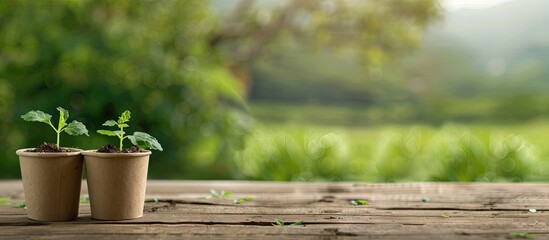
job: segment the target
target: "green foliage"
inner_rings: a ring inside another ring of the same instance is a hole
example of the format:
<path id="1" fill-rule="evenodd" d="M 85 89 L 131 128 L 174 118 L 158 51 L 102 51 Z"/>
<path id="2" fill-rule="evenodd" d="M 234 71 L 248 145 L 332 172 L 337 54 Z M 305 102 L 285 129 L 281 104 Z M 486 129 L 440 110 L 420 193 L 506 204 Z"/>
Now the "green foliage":
<path id="1" fill-rule="evenodd" d="M 57 140 L 56 144 L 59 148 L 60 138 L 60 133 L 65 132 L 70 135 L 75 136 L 84 134 L 88 136 L 88 131 L 83 123 L 79 122 L 75 120 L 69 124 L 66 123 L 69 117 L 69 112 L 61 107 L 56 107 L 60 114 L 57 128 L 54 127 L 51 121 L 52 116 L 41 111 L 30 111 L 20 117 L 26 121 L 42 122 L 47 124 L 56 132 L 57 136 Z"/>
<path id="2" fill-rule="evenodd" d="M 390 182 L 413 181 L 513 181 L 517 182 L 524 181 L 547 180 L 543 172 L 549 171 L 549 166 L 543 159 L 549 157 L 549 151 L 545 151 L 543 131 L 549 131 L 548 123 L 537 123 L 530 126 L 523 126 L 447 125 L 440 127 L 416 126 L 381 126 L 357 128 L 341 128 L 330 126 L 310 126 L 306 128 L 271 125 L 266 126 L 258 126 L 235 162 L 240 171 L 234 173 L 235 177 L 265 180 L 291 180 L 312 181 L 333 180 Z M 324 156 L 329 159 L 329 164 L 318 158 L 313 158 L 310 149 L 326 135 L 338 140 L 345 148 L 333 147 L 330 155 Z M 323 171 L 314 171 L 315 167 L 323 168 Z M 241 171 L 245 177 L 239 176 Z"/>
<path id="3" fill-rule="evenodd" d="M 316 132 L 310 132 L 299 129 L 276 129 L 269 130 L 260 128 L 256 128 L 247 143 L 245 150 L 238 153 L 235 162 L 239 170 L 245 177 L 257 180 L 296 181 L 327 180 L 334 181 L 348 179 L 351 169 L 347 154 L 346 144 L 343 138 L 336 134 Z"/>
<path id="4" fill-rule="evenodd" d="M 116 131 L 104 130 L 97 130 L 98 133 L 103 135 L 110 136 L 115 136 L 119 138 L 119 148 L 121 152 L 123 148 L 123 140 L 127 138 L 136 146 L 138 146 L 143 149 L 147 149 L 158 150 L 163 151 L 163 150 L 159 142 L 153 137 L 146 133 L 140 132 L 136 132 L 132 135 L 125 135 L 124 128 L 129 127 L 128 123 L 131 117 L 131 113 L 128 109 L 121 114 L 118 121 L 111 120 L 107 120 L 102 126 L 116 126 L 120 129 Z"/>
<path id="5" fill-rule="evenodd" d="M 0 2 L 0 113 L 3 117 L 0 121 L 0 138 L 10 139 L 0 151 L 0 178 L 20 178 L 19 165 L 15 151 L 23 146 L 38 145 L 49 130 L 45 128 L 35 129 L 20 122 L 21 109 L 47 109 L 55 107 L 59 103 L 67 103 L 78 122 L 84 120 L 89 123 L 88 128 L 99 129 L 104 120 L 130 108 L 134 117 L 138 116 L 134 131 L 148 133 L 158 139 L 164 151 L 158 153 L 150 165 L 149 178 L 228 178 L 231 171 L 228 164 L 233 149 L 239 149 L 248 127 L 248 120 L 240 88 L 224 65 L 224 61 L 216 50 L 210 47 L 209 39 L 215 23 L 207 1 L 197 0 L 173 1 L 140 1 L 122 0 L 114 2 L 101 0 L 97 1 L 85 0 L 81 1 L 61 0 L 45 4 L 34 1 L 20 1 Z M 96 149 L 103 145 L 109 138 L 97 135 L 86 139 L 70 138 L 71 145 L 87 149 Z"/>

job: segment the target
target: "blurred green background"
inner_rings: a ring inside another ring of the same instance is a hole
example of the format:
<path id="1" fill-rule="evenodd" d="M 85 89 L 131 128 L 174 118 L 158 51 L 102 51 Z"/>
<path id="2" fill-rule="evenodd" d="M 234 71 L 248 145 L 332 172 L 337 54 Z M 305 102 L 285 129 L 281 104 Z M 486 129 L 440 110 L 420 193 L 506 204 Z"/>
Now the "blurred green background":
<path id="1" fill-rule="evenodd" d="M 129 131 L 144 131 L 156 137 L 164 148 L 163 152 L 153 152 L 148 178 L 173 179 L 239 179 L 293 181 L 549 181 L 549 141 L 545 135 L 549 130 L 549 30 L 544 24 L 549 21 L 549 2 L 541 0 L 438 1 L 434 0 L 179 0 L 165 1 L 99 0 L 17 1 L 0 1 L 0 115 L 0 136 L 5 144 L 0 150 L 0 179 L 20 178 L 16 149 L 36 146 L 43 142 L 55 142 L 55 133 L 43 124 L 24 122 L 19 116 L 30 110 L 41 110 L 57 116 L 54 107 L 61 106 L 70 111 L 72 119 L 84 122 L 90 131 L 90 137 L 61 135 L 61 145 L 92 149 L 118 141 L 95 133 L 106 119 L 114 119 L 126 109 L 133 113 Z"/>

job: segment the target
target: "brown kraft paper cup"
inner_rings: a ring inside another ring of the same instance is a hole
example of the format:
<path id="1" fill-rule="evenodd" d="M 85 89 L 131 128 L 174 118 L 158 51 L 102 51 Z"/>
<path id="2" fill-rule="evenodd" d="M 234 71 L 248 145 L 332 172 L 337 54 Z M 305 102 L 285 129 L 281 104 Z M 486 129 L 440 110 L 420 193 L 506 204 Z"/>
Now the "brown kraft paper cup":
<path id="1" fill-rule="evenodd" d="M 27 208 L 27 217 L 34 220 L 43 221 L 65 221 L 77 219 L 78 215 L 82 175 L 83 156 L 79 153 L 83 150 L 77 148 L 75 152 L 44 153 L 34 152 L 26 152 L 32 148 L 22 149 L 15 151 L 19 158 Z"/>
<path id="2" fill-rule="evenodd" d="M 147 177 L 148 165 L 150 151 L 135 153 L 99 153 L 95 150 L 83 151 L 87 175 L 87 181 L 91 207 L 92 218 L 100 220 L 125 220 L 139 218 L 143 216 L 143 212 Z"/>

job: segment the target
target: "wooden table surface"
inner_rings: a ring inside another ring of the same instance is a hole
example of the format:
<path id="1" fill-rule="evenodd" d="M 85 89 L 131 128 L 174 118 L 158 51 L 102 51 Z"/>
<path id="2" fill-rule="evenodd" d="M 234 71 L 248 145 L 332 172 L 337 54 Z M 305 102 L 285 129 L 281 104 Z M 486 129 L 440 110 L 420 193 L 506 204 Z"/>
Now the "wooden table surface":
<path id="1" fill-rule="evenodd" d="M 409 183 L 387 184 L 352 183 L 295 183 L 228 181 L 162 181 L 154 180 L 148 182 L 147 193 L 150 202 L 146 203 L 143 218 L 126 221 L 99 221 L 91 219 L 89 203 L 82 203 L 78 220 L 66 222 L 39 222 L 26 219 L 26 209 L 13 207 L 12 203 L 24 200 L 21 181 L 0 181 L 0 196 L 10 196 L 13 200 L 0 206 L 0 238 L 5 239 L 177 239 L 197 238 L 278 239 L 345 239 L 349 238 L 368 239 L 518 239 L 522 238 L 549 239 L 549 184 L 527 183 Z M 229 199 L 211 198 L 210 189 L 233 192 Z M 233 200 L 251 195 L 253 199 L 236 205 Z M 367 205 L 352 205 L 351 200 L 362 199 L 369 201 Z M 285 226 L 273 226 L 276 220 L 286 222 Z M 82 197 L 87 195 L 87 188 L 83 181 Z M 300 221 L 304 223 L 300 226 L 288 225 Z"/>

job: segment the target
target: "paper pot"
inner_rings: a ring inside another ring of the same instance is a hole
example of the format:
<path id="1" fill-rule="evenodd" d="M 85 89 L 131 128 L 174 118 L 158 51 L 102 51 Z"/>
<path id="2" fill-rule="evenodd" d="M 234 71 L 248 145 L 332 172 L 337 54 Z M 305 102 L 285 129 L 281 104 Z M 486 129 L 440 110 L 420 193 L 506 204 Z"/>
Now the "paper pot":
<path id="1" fill-rule="evenodd" d="M 92 218 L 100 220 L 123 220 L 139 218 L 143 216 L 143 212 L 149 159 L 151 152 L 149 151 L 137 153 L 99 153 L 93 150 L 83 152 L 87 175 L 87 179 L 91 208 Z"/>
<path id="2" fill-rule="evenodd" d="M 23 184 L 27 206 L 27 217 L 34 220 L 45 221 L 64 221 L 76 219 L 78 215 L 79 204 L 82 179 L 82 160 L 81 149 L 73 149 L 77 152 L 44 153 L 32 152 L 26 152 L 31 148 L 17 150 L 16 153 L 19 157 Z"/>

